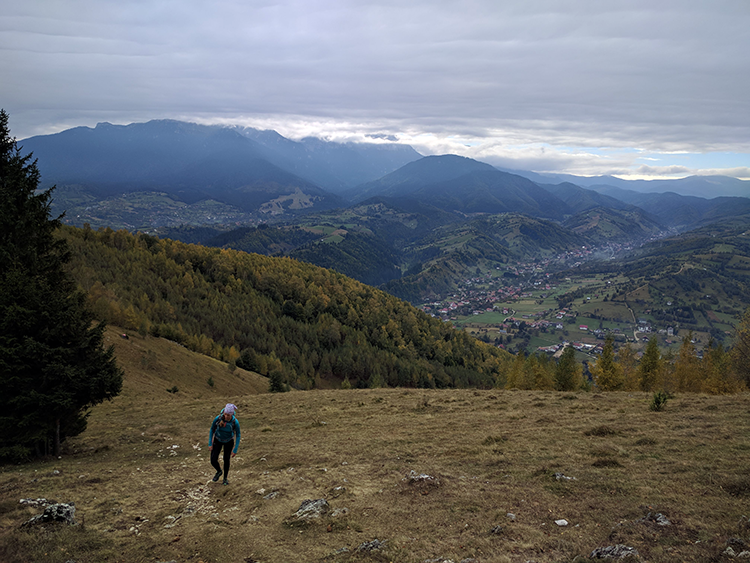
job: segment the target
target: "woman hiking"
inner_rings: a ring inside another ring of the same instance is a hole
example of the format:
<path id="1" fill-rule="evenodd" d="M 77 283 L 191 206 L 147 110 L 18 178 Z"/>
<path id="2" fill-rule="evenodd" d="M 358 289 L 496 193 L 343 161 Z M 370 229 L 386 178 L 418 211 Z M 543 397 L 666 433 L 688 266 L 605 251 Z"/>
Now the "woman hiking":
<path id="1" fill-rule="evenodd" d="M 230 459 L 236 455 L 240 441 L 240 426 L 239 421 L 235 418 L 236 406 L 230 403 L 223 408 L 221 412 L 213 421 L 210 429 L 209 440 L 209 450 L 211 454 L 210 458 L 211 464 L 217 471 L 212 480 L 215 482 L 224 474 L 223 485 L 228 485 L 228 473 L 230 465 Z M 218 460 L 222 448 L 224 449 L 223 460 L 223 472 Z"/>

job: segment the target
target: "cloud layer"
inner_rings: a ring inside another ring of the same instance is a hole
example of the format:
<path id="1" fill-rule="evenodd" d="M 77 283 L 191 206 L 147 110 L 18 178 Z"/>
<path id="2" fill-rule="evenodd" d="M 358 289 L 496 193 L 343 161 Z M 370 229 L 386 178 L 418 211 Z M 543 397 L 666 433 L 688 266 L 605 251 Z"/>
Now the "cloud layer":
<path id="1" fill-rule="evenodd" d="M 427 152 L 449 152 L 534 163 L 536 168 L 583 173 L 604 173 L 614 170 L 647 175 L 673 175 L 709 169 L 750 168 L 750 5 L 746 0 L 650 1 L 527 0 L 523 2 L 414 0 L 410 2 L 383 0 L 222 1 L 166 0 L 106 2 L 42 0 L 5 6 L 0 17 L 0 104 L 10 113 L 12 130 L 18 138 L 100 121 L 129 122 L 161 117 L 270 127 L 293 137 L 308 134 L 354 139 L 394 136 Z M 670 153 L 741 155 L 732 166 L 694 166 L 672 159 Z"/>

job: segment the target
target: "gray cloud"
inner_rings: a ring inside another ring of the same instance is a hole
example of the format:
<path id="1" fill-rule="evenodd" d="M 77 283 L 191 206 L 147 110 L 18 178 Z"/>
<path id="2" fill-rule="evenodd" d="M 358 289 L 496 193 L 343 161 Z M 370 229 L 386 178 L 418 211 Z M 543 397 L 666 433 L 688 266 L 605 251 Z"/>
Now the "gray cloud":
<path id="1" fill-rule="evenodd" d="M 450 146 L 449 136 L 502 146 L 539 143 L 562 147 L 637 147 L 657 151 L 729 152 L 750 153 L 750 33 L 750 5 L 745 0 L 600 2 L 591 0 L 503 2 L 480 0 L 461 2 L 361 0 L 199 2 L 166 0 L 111 2 L 41 0 L 5 6 L 0 18 L 0 103 L 11 115 L 12 130 L 19 137 L 100 121 L 126 122 L 166 117 L 215 121 L 262 122 L 293 130 L 318 124 L 323 135 L 332 131 L 410 137 L 427 134 Z"/>

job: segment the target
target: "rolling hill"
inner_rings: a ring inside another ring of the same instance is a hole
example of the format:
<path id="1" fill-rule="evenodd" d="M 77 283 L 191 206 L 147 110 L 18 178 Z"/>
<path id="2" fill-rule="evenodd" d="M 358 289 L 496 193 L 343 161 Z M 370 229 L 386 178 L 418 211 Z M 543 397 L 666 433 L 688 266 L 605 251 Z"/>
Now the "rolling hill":
<path id="1" fill-rule="evenodd" d="M 601 243 L 607 241 L 625 243 L 632 243 L 663 235 L 668 230 L 654 218 L 639 208 L 631 208 L 631 210 L 620 210 L 603 207 L 595 207 L 579 213 L 563 222 L 563 226 L 575 233 L 587 236 L 591 240 Z"/>
<path id="2" fill-rule="evenodd" d="M 538 217 L 561 219 L 570 212 L 568 206 L 561 200 L 543 188 L 525 178 L 492 169 L 476 171 L 454 178 L 424 186 L 411 193 L 409 197 L 429 203 L 445 211 L 468 215 L 516 212 Z"/>
<path id="3" fill-rule="evenodd" d="M 674 192 L 654 193 L 640 193 L 629 190 L 604 186 L 593 186 L 597 191 L 646 210 L 658 219 L 662 224 L 682 230 L 689 230 L 727 218 L 745 215 L 750 213 L 750 197 L 718 197 L 711 199 L 700 197 L 680 195 Z"/>

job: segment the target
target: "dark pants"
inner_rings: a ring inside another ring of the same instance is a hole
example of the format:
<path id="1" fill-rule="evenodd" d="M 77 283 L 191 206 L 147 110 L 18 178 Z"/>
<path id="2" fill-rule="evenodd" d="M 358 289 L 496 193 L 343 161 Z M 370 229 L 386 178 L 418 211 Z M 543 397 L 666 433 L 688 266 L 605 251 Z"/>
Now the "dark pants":
<path id="1" fill-rule="evenodd" d="M 229 470 L 232 450 L 234 446 L 234 440 L 230 440 L 229 442 L 221 442 L 215 439 L 214 438 L 211 454 L 211 465 L 215 468 L 217 472 L 222 470 L 218 460 L 221 449 L 224 448 L 223 460 L 224 470 L 224 477 L 226 480 Z"/>

